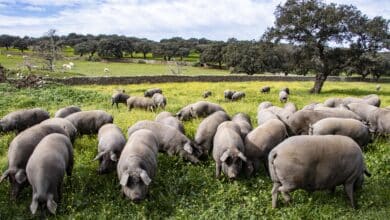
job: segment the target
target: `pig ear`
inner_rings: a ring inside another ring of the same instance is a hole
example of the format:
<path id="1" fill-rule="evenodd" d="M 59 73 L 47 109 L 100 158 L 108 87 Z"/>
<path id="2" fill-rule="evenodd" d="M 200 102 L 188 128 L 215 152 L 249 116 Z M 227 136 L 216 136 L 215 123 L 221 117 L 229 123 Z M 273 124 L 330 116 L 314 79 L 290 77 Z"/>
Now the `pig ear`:
<path id="1" fill-rule="evenodd" d="M 148 186 L 151 182 L 152 181 L 145 170 L 143 170 L 140 172 L 140 176 L 142 180 L 145 184 L 146 185 Z"/>
<path id="2" fill-rule="evenodd" d="M 226 160 L 229 156 L 230 151 L 228 150 L 226 150 L 222 155 L 220 158 L 221 161 L 223 162 L 227 161 Z"/>
<path id="3" fill-rule="evenodd" d="M 119 161 L 118 160 L 118 158 L 116 154 L 112 151 L 110 153 L 110 159 L 115 162 Z"/>
<path id="4" fill-rule="evenodd" d="M 126 173 L 123 173 L 121 178 L 120 181 L 120 185 L 125 186 L 126 186 L 129 178 L 129 173 L 125 172 Z"/>
<path id="5" fill-rule="evenodd" d="M 56 212 L 57 207 L 57 203 L 53 200 L 53 196 L 50 196 L 48 200 L 46 205 L 47 205 L 48 210 L 53 214 L 57 213 Z"/>
<path id="6" fill-rule="evenodd" d="M 193 153 L 193 149 L 189 143 L 186 143 L 184 146 L 184 150 L 190 154 L 192 154 Z"/>
<path id="7" fill-rule="evenodd" d="M 242 159 L 243 161 L 247 162 L 247 159 L 241 151 L 238 155 L 238 157 Z"/>
<path id="8" fill-rule="evenodd" d="M 99 152 L 95 158 L 92 160 L 94 161 L 98 160 L 103 157 L 103 155 L 107 152 L 101 151 L 103 152 Z"/>
<path id="9" fill-rule="evenodd" d="M 6 170 L 0 178 L 0 183 L 9 176 L 10 170 Z"/>
<path id="10" fill-rule="evenodd" d="M 26 176 L 26 172 L 24 170 L 20 169 L 15 175 L 15 178 L 18 183 L 21 184 L 26 181 L 27 177 Z"/>

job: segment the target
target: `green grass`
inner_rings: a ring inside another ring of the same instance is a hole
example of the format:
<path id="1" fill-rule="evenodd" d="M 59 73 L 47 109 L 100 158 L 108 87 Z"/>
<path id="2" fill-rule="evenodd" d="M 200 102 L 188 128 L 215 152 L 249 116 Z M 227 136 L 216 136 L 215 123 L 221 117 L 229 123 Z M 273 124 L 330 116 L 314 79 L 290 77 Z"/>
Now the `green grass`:
<path id="1" fill-rule="evenodd" d="M 29 55 L 29 59 L 32 64 L 39 67 L 33 73 L 44 76 L 59 77 L 82 76 L 126 76 L 149 75 L 171 75 L 172 73 L 171 69 L 177 71 L 177 67 L 173 65 L 161 64 L 143 64 L 135 63 L 113 62 L 91 62 L 77 56 L 72 56 L 73 50 L 72 48 L 66 48 L 64 51 L 64 59 L 56 61 L 56 70 L 54 73 L 40 70 L 45 66 L 45 61 L 32 55 L 28 50 L 25 54 Z M 9 51 L 1 50 L 0 57 L 0 64 L 9 69 L 16 70 L 26 73 L 27 69 L 23 64 L 24 61 L 21 53 L 15 50 Z M 230 73 L 226 70 L 208 69 L 200 67 L 184 66 L 182 69 L 182 75 L 226 75 Z M 73 69 L 64 71 L 62 68 L 62 64 L 68 63 L 72 61 L 75 65 Z M 109 69 L 109 73 L 104 72 L 105 67 Z M 191 53 L 192 59 L 196 59 L 196 55 L 192 54 Z M 12 57 L 7 57 L 6 54 L 12 54 Z"/>
<path id="2" fill-rule="evenodd" d="M 149 198 L 137 205 L 120 196 L 118 179 L 114 173 L 102 176 L 96 175 L 97 162 L 92 162 L 97 150 L 97 136 L 80 136 L 74 144 L 75 156 L 75 164 L 71 180 L 66 176 L 63 188 L 63 197 L 55 217 L 59 219 L 125 219 L 158 218 L 201 219 L 256 219 L 260 218 L 275 219 L 387 219 L 390 214 L 390 144 L 388 139 L 378 139 L 365 150 L 366 165 L 374 176 L 367 178 L 362 190 L 355 193 L 360 208 L 353 210 L 350 206 L 342 187 L 338 187 L 334 195 L 324 192 L 309 193 L 299 190 L 293 193 L 293 201 L 290 207 L 280 202 L 280 209 L 271 209 L 271 193 L 272 183 L 262 170 L 256 176 L 249 179 L 242 178 L 233 182 L 224 178 L 217 180 L 214 176 L 215 165 L 212 158 L 198 165 L 193 165 L 177 157 L 170 157 L 164 154 L 159 154 L 157 175 L 151 184 Z M 45 108 L 53 115 L 58 108 L 72 104 L 80 105 L 84 110 L 97 109 L 105 110 L 114 116 L 114 121 L 125 133 L 127 128 L 139 120 L 154 118 L 157 113 L 135 110 L 128 112 L 122 104 L 119 109 L 111 108 L 109 98 L 114 89 L 124 89 L 132 95 L 142 95 L 145 88 L 160 87 L 168 99 L 167 111 L 176 112 L 183 106 L 202 99 L 201 95 L 206 88 L 214 93 L 208 100 L 221 104 L 231 115 L 238 112 L 246 112 L 251 116 L 254 126 L 257 106 L 260 102 L 268 100 L 279 106 L 278 98 L 278 89 L 285 86 L 291 89 L 291 101 L 301 107 L 313 101 L 323 101 L 330 96 L 362 96 L 375 92 L 375 84 L 357 83 L 327 82 L 321 95 L 311 95 L 306 92 L 312 86 L 312 82 L 243 82 L 241 83 L 174 83 L 104 86 L 66 86 L 52 85 L 42 89 L 16 89 L 4 84 L 0 84 L 0 107 L 0 117 L 16 109 L 35 107 Z M 9 183 L 0 183 L 0 219 L 21 219 L 32 218 L 28 208 L 31 201 L 31 188 L 26 188 L 17 201 L 9 201 Z M 0 170 L 4 171 L 8 165 L 6 157 L 8 146 L 15 134 L 9 133 L 0 136 Z M 223 89 L 243 90 L 247 93 L 246 98 L 238 102 L 224 102 Z M 379 94 L 384 107 L 390 105 L 390 84 L 382 84 L 382 90 Z M 185 123 L 187 136 L 193 138 L 200 120 L 193 120 Z M 271 85 L 271 94 L 261 95 L 258 89 L 265 85 Z"/>

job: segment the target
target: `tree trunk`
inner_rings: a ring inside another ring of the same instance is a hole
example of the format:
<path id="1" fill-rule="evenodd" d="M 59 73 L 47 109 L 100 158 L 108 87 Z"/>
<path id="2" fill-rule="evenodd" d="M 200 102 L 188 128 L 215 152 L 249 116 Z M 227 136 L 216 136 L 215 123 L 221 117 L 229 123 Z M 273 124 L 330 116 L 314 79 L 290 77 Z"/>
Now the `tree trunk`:
<path id="1" fill-rule="evenodd" d="M 146 58 L 146 53 L 144 51 L 143 56 L 145 60 Z"/>
<path id="2" fill-rule="evenodd" d="M 222 69 L 222 62 L 220 61 L 218 62 L 219 66 L 219 69 Z"/>
<path id="3" fill-rule="evenodd" d="M 325 82 L 327 78 L 327 74 L 319 73 L 317 73 L 316 76 L 315 83 L 312 89 L 310 89 L 310 93 L 318 94 L 320 93 L 324 83 Z"/>
<path id="4" fill-rule="evenodd" d="M 52 73 L 54 70 L 54 60 L 52 59 L 48 59 L 49 65 L 49 69 Z"/>

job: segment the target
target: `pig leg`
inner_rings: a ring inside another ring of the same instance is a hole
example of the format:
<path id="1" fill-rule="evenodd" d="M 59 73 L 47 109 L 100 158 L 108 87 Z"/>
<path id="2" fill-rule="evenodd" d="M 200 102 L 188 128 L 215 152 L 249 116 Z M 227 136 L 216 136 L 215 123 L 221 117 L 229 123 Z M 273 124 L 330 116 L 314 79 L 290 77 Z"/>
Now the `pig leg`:
<path id="1" fill-rule="evenodd" d="M 286 203 L 290 203 L 291 201 L 291 197 L 289 193 L 291 190 L 291 188 L 287 186 L 283 185 L 284 186 L 279 187 L 279 189 L 278 189 L 281 193 Z"/>
<path id="2" fill-rule="evenodd" d="M 62 193 L 61 184 L 58 184 L 57 189 L 57 191 L 55 195 L 54 196 L 54 200 L 58 202 L 59 203 L 61 201 L 62 197 Z"/>
<path id="3" fill-rule="evenodd" d="M 279 187 L 281 186 L 280 183 L 274 182 L 273 187 L 271 192 L 272 196 L 272 208 L 276 208 L 277 206 L 278 190 Z"/>
<path id="4" fill-rule="evenodd" d="M 270 176 L 268 165 L 268 161 L 269 160 L 265 159 L 263 161 L 264 168 L 267 175 Z"/>
<path id="5" fill-rule="evenodd" d="M 356 209 L 354 208 L 356 208 L 353 194 L 354 186 L 354 184 L 352 183 L 347 183 L 345 184 L 344 185 L 344 189 L 346 192 L 350 201 L 352 208 Z"/>
<path id="6" fill-rule="evenodd" d="M 70 163 L 66 169 L 66 172 L 67 176 L 71 177 L 70 176 L 72 175 L 73 161 L 70 161 Z"/>
<path id="7" fill-rule="evenodd" d="M 221 173 L 221 164 L 218 162 L 216 162 L 216 178 L 219 178 Z"/>

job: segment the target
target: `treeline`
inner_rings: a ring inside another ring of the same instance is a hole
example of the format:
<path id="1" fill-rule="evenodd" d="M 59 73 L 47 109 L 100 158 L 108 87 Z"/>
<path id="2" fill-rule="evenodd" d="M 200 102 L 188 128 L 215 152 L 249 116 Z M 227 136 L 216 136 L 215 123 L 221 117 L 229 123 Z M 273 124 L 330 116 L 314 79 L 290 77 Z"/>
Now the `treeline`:
<path id="1" fill-rule="evenodd" d="M 82 56 L 86 55 L 93 56 L 95 53 L 102 58 L 121 58 L 128 55 L 132 57 L 134 53 L 142 53 L 145 59 L 148 53 L 152 53 L 154 57 L 161 57 L 166 60 L 170 60 L 173 58 L 181 58 L 188 57 L 191 51 L 200 53 L 205 46 L 216 42 L 204 38 L 198 39 L 196 38 L 184 39 L 180 37 L 175 37 L 168 39 L 163 39 L 158 42 L 143 38 L 132 37 L 116 35 L 86 35 L 71 33 L 65 36 L 49 36 L 46 35 L 38 38 L 26 37 L 21 38 L 17 36 L 4 35 L 0 35 L 0 46 L 4 47 L 8 50 L 11 46 L 22 51 L 22 52 L 30 47 L 33 47 L 38 45 L 49 38 L 52 37 L 56 44 L 62 47 L 69 46 L 74 48 L 75 54 Z"/>
<path id="2" fill-rule="evenodd" d="M 185 39 L 178 37 L 167 39 L 163 39 L 158 42 L 143 38 L 132 37 L 113 35 L 84 35 L 73 33 L 64 36 L 58 36 L 54 35 L 52 38 L 58 48 L 68 46 L 74 48 L 74 53 L 81 56 L 86 56 L 90 61 L 95 54 L 102 58 L 122 58 L 125 56 L 133 57 L 134 53 L 141 53 L 145 59 L 148 53 L 156 58 L 158 57 L 168 61 L 177 58 L 181 60 L 192 52 L 200 54 L 199 65 L 217 68 L 224 68 L 228 69 L 233 73 L 245 73 L 249 75 L 266 72 L 305 75 L 313 71 L 315 64 L 316 64 L 311 55 L 304 47 L 295 45 L 278 43 L 273 43 L 266 41 L 240 41 L 233 38 L 226 41 L 214 41 L 203 38 L 199 39 L 195 38 Z M 358 74 L 365 78 L 370 75 L 375 78 L 379 78 L 382 75 L 390 75 L 390 52 L 368 53 L 358 48 L 349 47 L 351 48 L 340 48 L 337 50 L 332 49 L 334 64 L 334 68 L 331 75 L 338 75 L 343 72 L 348 75 Z M 10 36 L 11 35 L 0 35 L 0 46 L 7 48 L 13 47 L 23 52 L 29 48 L 42 47 L 42 42 L 48 41 L 49 37 L 45 36 L 38 38 Z"/>

